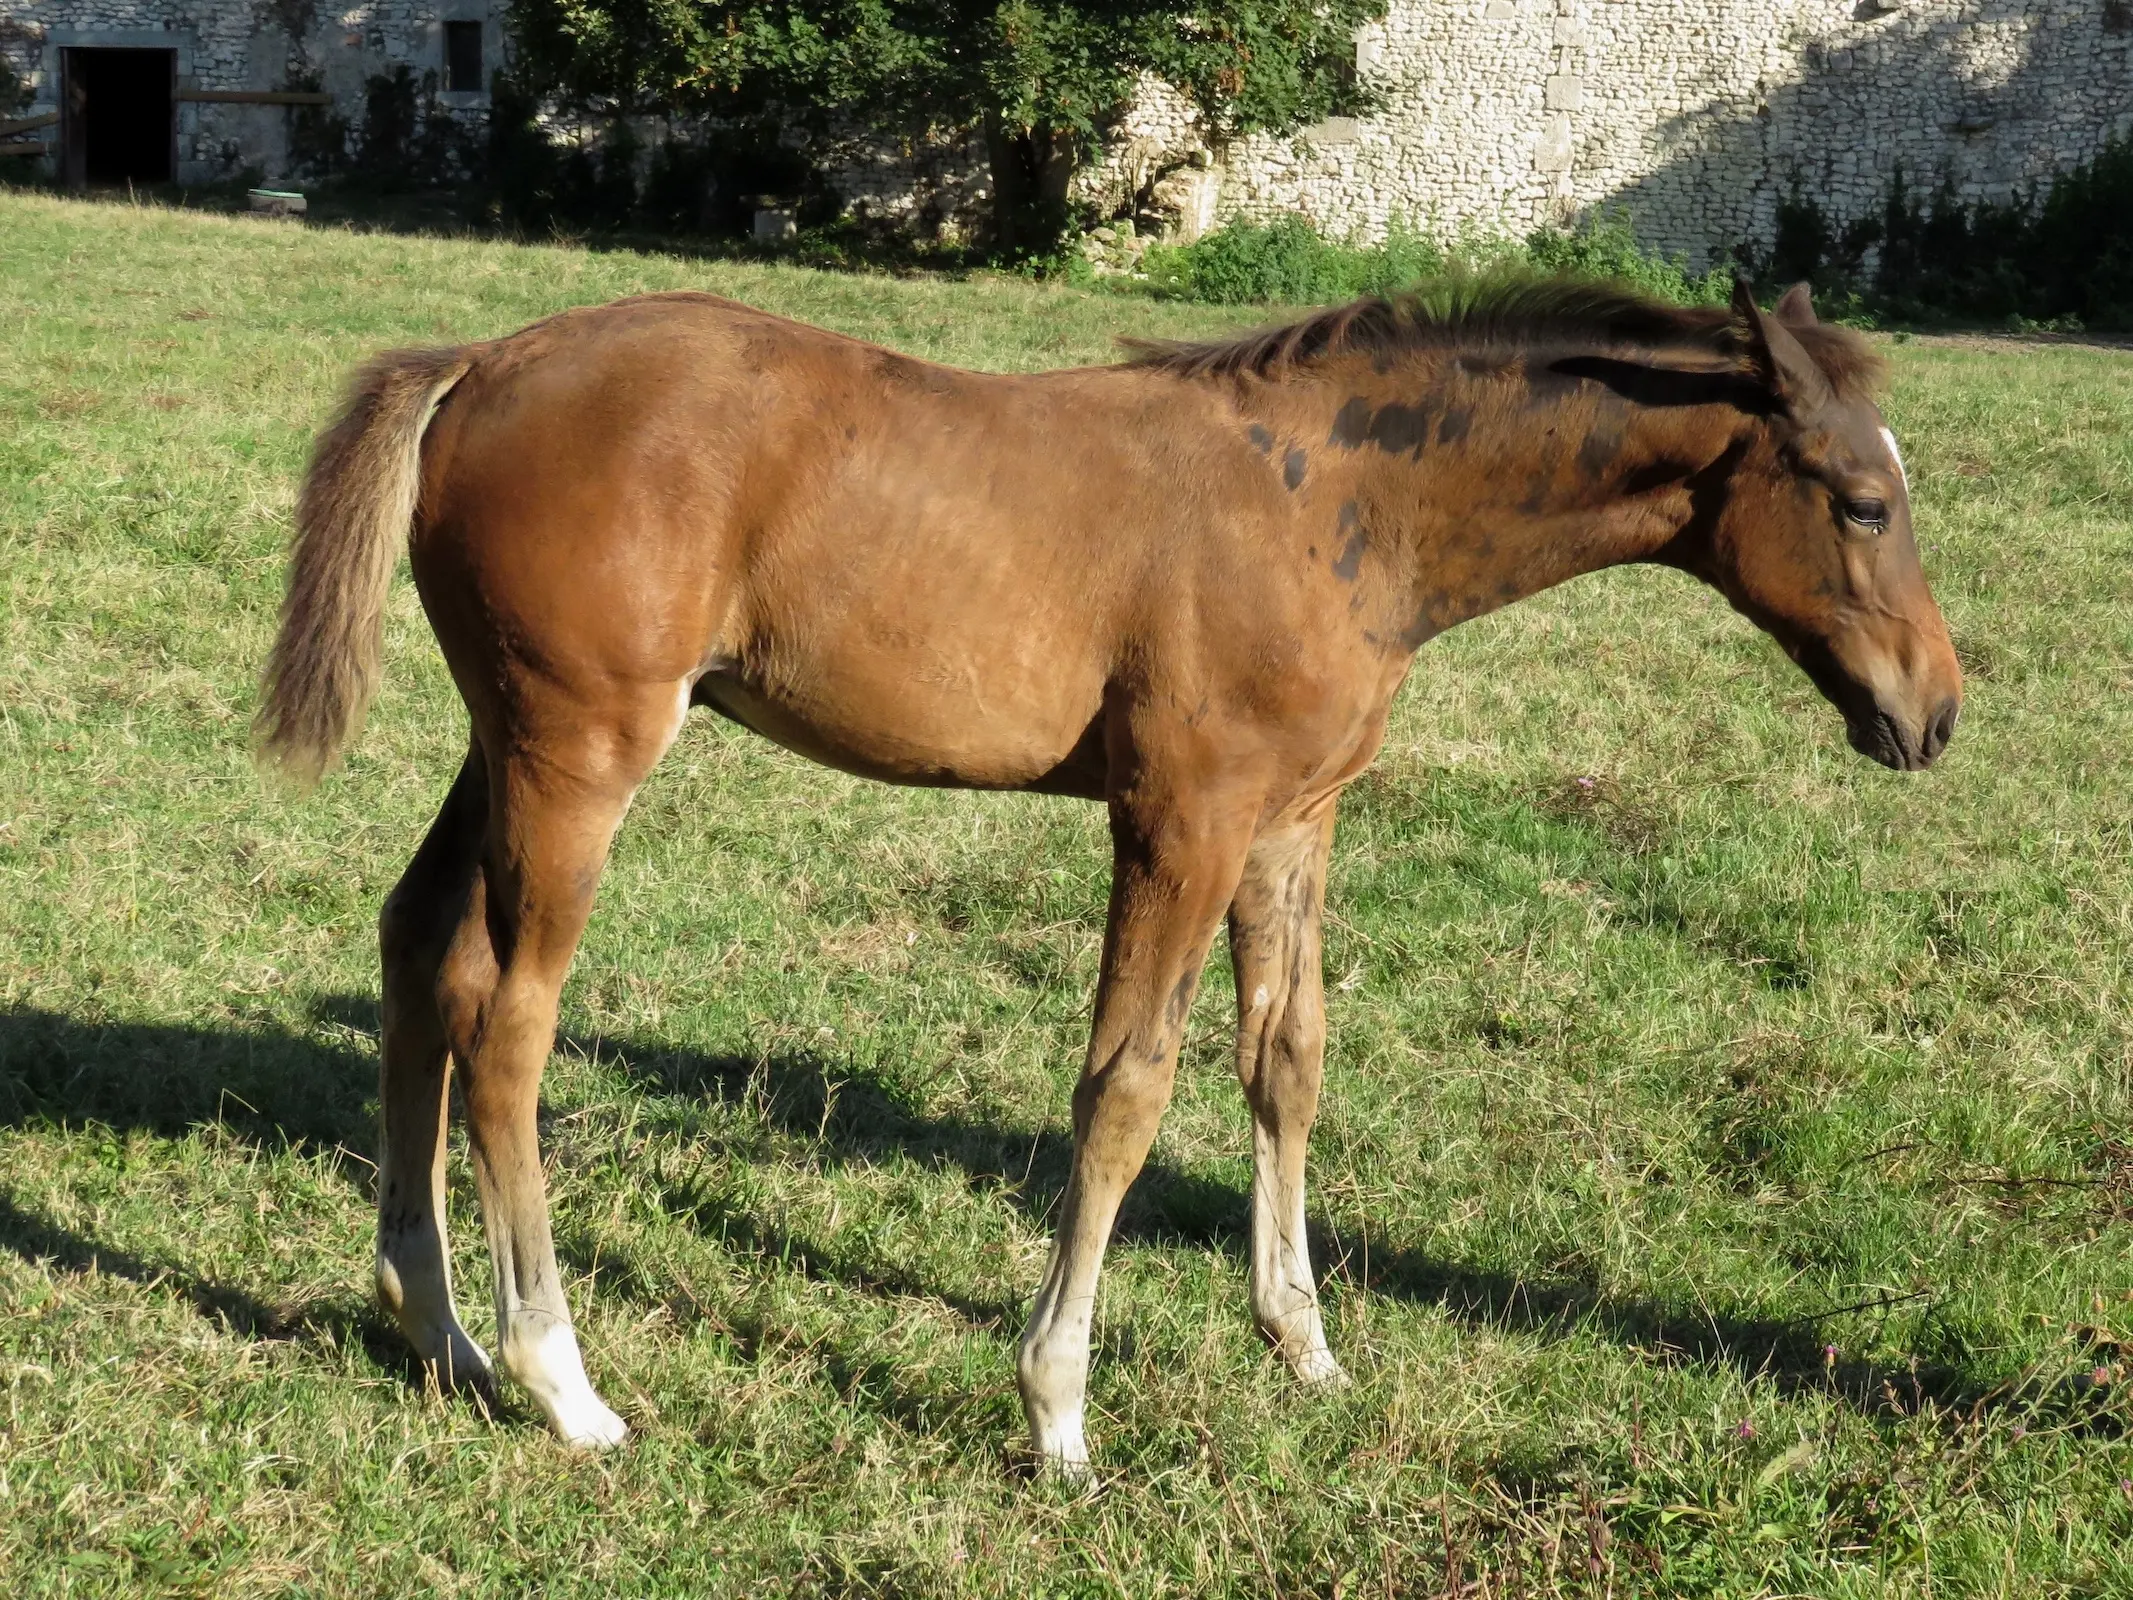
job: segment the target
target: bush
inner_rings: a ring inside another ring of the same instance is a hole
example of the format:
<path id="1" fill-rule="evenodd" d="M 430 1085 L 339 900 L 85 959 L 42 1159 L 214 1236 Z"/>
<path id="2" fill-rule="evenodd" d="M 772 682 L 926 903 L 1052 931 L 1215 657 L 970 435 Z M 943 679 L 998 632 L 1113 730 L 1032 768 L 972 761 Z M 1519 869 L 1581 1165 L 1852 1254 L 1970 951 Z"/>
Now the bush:
<path id="1" fill-rule="evenodd" d="M 1160 294 L 1215 303 L 1317 303 L 1382 292 L 1443 272 L 1446 256 L 1430 239 L 1398 223 L 1381 246 L 1358 247 L 1325 240 L 1304 217 L 1291 215 L 1269 224 L 1236 222 L 1188 246 L 1150 246 L 1142 267 Z"/>
<path id="2" fill-rule="evenodd" d="M 1699 275 L 1692 272 L 1683 258 L 1663 256 L 1640 247 L 1626 217 L 1603 212 L 1571 231 L 1540 229 L 1527 237 L 1517 263 L 1542 271 L 1609 279 L 1626 283 L 1660 298 L 1684 304 L 1723 304 L 1729 299 L 1735 275 L 1731 265 L 1716 266 Z"/>
<path id="3" fill-rule="evenodd" d="M 1522 240 L 1465 231 L 1445 245 L 1397 218 L 1381 244 L 1362 246 L 1324 239 L 1306 218 L 1292 214 L 1270 223 L 1234 222 L 1188 246 L 1150 246 L 1141 267 L 1154 291 L 1171 297 L 1229 304 L 1314 304 L 1397 291 L 1455 270 L 1527 270 L 1610 278 L 1681 303 L 1722 303 L 1731 289 L 1731 273 L 1721 267 L 1698 277 L 1682 261 L 1643 251 L 1626 221 L 1614 215 L 1596 217 L 1574 231 L 1540 230 Z"/>
<path id="4" fill-rule="evenodd" d="M 1947 184 L 1922 197 L 1897 173 L 1880 216 L 1837 230 L 1797 191 L 1780 210 L 1778 235 L 1757 276 L 1770 284 L 1808 277 L 1826 294 L 1847 295 L 1877 319 L 1927 323 L 1986 322 L 2021 327 L 2133 327 L 2133 141 L 2110 142 L 2091 162 L 2057 176 L 2040 199 L 2033 193 L 2002 202 L 1965 203 Z M 1871 272 L 1863 265 L 1869 250 L 1879 250 Z"/>

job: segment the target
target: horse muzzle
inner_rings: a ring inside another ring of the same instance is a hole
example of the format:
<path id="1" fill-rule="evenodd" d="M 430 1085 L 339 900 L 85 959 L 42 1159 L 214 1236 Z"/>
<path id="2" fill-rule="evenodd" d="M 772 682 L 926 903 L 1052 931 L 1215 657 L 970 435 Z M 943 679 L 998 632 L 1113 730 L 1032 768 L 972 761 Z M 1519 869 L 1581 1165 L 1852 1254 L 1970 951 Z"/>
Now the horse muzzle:
<path id="1" fill-rule="evenodd" d="M 1864 714 L 1847 717 L 1848 740 L 1855 750 L 1896 771 L 1921 771 L 1934 764 L 1950 742 L 1960 713 L 1960 698 L 1950 695 L 1928 716 L 1916 722 L 1876 702 Z"/>

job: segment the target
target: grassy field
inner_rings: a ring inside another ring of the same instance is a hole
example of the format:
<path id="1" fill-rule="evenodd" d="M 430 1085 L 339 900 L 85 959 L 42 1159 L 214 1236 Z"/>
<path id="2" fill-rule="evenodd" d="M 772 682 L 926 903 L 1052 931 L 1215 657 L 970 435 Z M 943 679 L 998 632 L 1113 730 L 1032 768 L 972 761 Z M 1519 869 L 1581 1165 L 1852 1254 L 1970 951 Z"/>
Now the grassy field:
<path id="1" fill-rule="evenodd" d="M 1904 780 L 1849 753 L 1837 717 L 1754 630 L 1675 574 L 1610 573 L 1467 627 L 1425 650 L 1380 763 L 1346 805 L 1331 894 L 1329 1102 L 1313 1150 L 1329 1332 L 1356 1385 L 1304 1398 L 1257 1342 L 1244 1299 L 1248 1121 L 1229 1074 L 1227 963 L 1211 964 L 1171 1114 L 1107 1272 L 1090 1400 L 1100 1486 L 1080 1493 L 1025 1475 L 1011 1357 L 1059 1188 L 1106 891 L 1100 814 L 1068 802 L 894 791 L 818 770 L 708 717 L 695 722 L 636 803 L 571 982 L 545 1103 L 559 1238 L 594 1378 L 638 1432 L 610 1458 L 568 1455 L 532 1419 L 424 1394 L 368 1300 L 377 910 L 456 768 L 464 722 L 407 584 L 395 591 L 388 689 L 345 773 L 296 802 L 252 774 L 245 733 L 305 444 L 351 362 L 380 345 L 493 335 L 559 306 L 697 284 L 944 360 L 1011 369 L 1101 358 L 1112 333 L 1209 331 L 1225 313 L 992 280 L 952 284 L 317 230 L 238 218 L 0 196 L 0 1403 L 0 1586 L 8 1594 L 2103 1596 L 2133 1594 L 2133 842 L 2133 356 L 2084 348 L 1900 344 L 1888 411 L 1910 459 L 1922 543 L 1971 677 L 1963 729 L 1942 768 Z M 452 1192 L 463 1309 L 487 1338 L 488 1269 L 463 1159 Z"/>

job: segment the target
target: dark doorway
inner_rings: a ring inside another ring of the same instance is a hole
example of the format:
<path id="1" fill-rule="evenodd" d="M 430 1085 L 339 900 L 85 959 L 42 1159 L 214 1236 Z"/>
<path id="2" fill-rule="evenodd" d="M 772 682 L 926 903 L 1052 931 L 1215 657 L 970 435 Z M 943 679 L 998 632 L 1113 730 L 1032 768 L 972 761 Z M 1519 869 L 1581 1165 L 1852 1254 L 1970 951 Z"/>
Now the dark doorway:
<path id="1" fill-rule="evenodd" d="M 482 23 L 478 21 L 447 21 L 444 25 L 447 90 L 454 92 L 481 92 L 485 87 L 482 66 Z"/>
<path id="2" fill-rule="evenodd" d="M 169 182 L 173 176 L 175 134 L 174 105 L 176 51 L 158 49 L 71 48 L 64 51 L 63 159 L 69 183 Z"/>

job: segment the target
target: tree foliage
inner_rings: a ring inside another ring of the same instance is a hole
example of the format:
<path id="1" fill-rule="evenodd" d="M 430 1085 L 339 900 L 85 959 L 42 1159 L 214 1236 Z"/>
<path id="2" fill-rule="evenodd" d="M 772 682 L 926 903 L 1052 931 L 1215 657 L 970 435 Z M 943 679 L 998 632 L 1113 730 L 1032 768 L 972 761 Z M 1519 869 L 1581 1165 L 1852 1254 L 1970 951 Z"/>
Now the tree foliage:
<path id="1" fill-rule="evenodd" d="M 1381 0 L 1010 0 L 513 0 L 521 63 L 538 88 L 594 109 L 755 116 L 770 112 L 819 125 L 834 121 L 892 135 L 946 127 L 982 133 L 992 159 L 998 233 L 1009 250 L 1037 248 L 1063 222 L 1067 178 L 1129 101 L 1139 74 L 1154 73 L 1194 100 L 1213 139 L 1287 130 L 1321 116 L 1368 107 L 1371 97 L 1352 69 L 1356 27 L 1384 14 Z"/>

